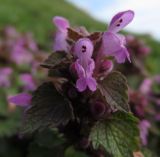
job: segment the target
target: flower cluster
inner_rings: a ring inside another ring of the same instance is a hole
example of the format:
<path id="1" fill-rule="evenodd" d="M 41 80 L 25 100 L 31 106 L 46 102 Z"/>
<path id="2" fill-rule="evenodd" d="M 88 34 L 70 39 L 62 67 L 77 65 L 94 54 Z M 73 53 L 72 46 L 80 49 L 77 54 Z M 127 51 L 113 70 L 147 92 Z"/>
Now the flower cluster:
<path id="1" fill-rule="evenodd" d="M 141 58 L 147 55 L 151 52 L 151 48 L 141 39 L 141 40 L 136 37 L 132 35 L 127 35 L 126 38 L 128 48 L 131 54 L 135 55 L 136 56 Z"/>
<path id="2" fill-rule="evenodd" d="M 159 92 L 158 94 L 155 90 L 154 92 L 153 86 L 159 86 L 160 88 L 160 80 L 159 76 L 155 76 L 153 77 L 144 79 L 140 85 L 138 90 L 130 90 L 130 104 L 132 111 L 135 115 L 137 117 L 140 119 L 139 126 L 140 130 L 140 134 L 143 145 L 147 145 L 148 144 L 148 140 L 149 130 L 153 125 L 157 125 L 152 123 L 155 122 L 153 123 L 159 122 L 159 115 L 160 111 L 159 110 L 160 103 Z"/>
<path id="3" fill-rule="evenodd" d="M 78 30 L 79 35 L 78 40 L 77 40 L 72 44 L 71 45 L 67 44 L 67 28 L 69 28 L 69 22 L 65 19 L 61 17 L 54 17 L 53 21 L 57 28 L 57 32 L 55 38 L 54 46 L 54 51 L 62 51 L 71 52 L 76 60 L 75 63 L 75 69 L 78 75 L 78 79 L 76 83 L 76 86 L 80 92 L 84 91 L 88 87 L 91 91 L 95 91 L 96 89 L 97 84 L 95 78 L 91 76 L 98 74 L 95 72 L 99 72 L 101 68 L 102 69 L 108 71 L 112 70 L 113 66 L 111 61 L 104 58 L 111 56 L 115 58 L 118 63 L 124 63 L 126 59 L 127 58 L 130 62 L 130 57 L 128 52 L 125 46 L 126 42 L 124 35 L 118 34 L 118 32 L 131 22 L 134 16 L 134 15 L 133 11 L 124 11 L 126 12 L 121 12 L 114 16 L 110 23 L 108 30 L 102 34 L 98 34 L 100 39 L 99 47 L 98 52 L 94 49 L 97 47 L 97 41 L 92 40 L 92 35 L 87 35 L 90 34 L 82 29 L 82 28 Z"/>
<path id="4" fill-rule="evenodd" d="M 38 81 L 37 78 L 40 73 L 44 74 L 44 70 L 38 68 L 39 65 L 42 60 L 46 55 L 44 52 L 40 51 L 37 44 L 33 38 L 31 33 L 24 33 L 24 34 L 17 32 L 15 28 L 10 26 L 9 26 L 0 31 L 0 59 L 1 63 L 0 64 L 0 86 L 6 95 L 6 99 L 16 92 L 28 92 L 32 91 L 36 89 L 36 85 Z M 12 91 L 14 92 L 8 92 L 8 90 Z"/>
<path id="5" fill-rule="evenodd" d="M 107 31 L 102 33 L 98 32 L 94 33 L 90 35 L 85 28 L 81 27 L 76 29 L 77 30 L 69 29 L 70 25 L 67 19 L 57 16 L 53 18 L 53 22 L 58 30 L 55 35 L 53 48 L 54 52 L 58 52 L 63 51 L 72 54 L 75 61 L 71 65 L 71 71 L 76 71 L 76 78 L 77 76 L 76 86 L 79 92 L 84 92 L 87 88 L 92 91 L 96 91 L 97 85 L 96 79 L 106 75 L 113 69 L 113 64 L 109 57 L 114 57 L 117 63 L 124 63 L 127 58 L 130 62 L 130 55 L 125 46 L 126 42 L 125 37 L 121 34 L 117 33 L 132 21 L 134 16 L 134 12 L 130 10 L 128 11 L 120 12 L 113 17 L 110 23 Z M 20 39 L 16 43 L 13 48 L 13 54 L 19 52 L 15 49 L 24 49 L 24 40 Z M 8 28 L 6 33 L 14 37 L 18 36 L 13 28 Z M 37 50 L 36 44 L 32 41 L 28 43 L 30 48 L 33 50 Z M 28 57 L 18 57 L 21 55 L 14 55 L 19 58 L 15 58 L 16 62 L 18 63 L 22 62 L 20 58 L 25 59 Z M 27 80 L 33 80 L 28 76 L 24 74 L 21 78 L 25 77 L 24 82 L 27 82 Z M 35 86 L 32 83 L 27 87 L 31 87 Z M 27 51 L 22 51 L 25 52 Z"/>

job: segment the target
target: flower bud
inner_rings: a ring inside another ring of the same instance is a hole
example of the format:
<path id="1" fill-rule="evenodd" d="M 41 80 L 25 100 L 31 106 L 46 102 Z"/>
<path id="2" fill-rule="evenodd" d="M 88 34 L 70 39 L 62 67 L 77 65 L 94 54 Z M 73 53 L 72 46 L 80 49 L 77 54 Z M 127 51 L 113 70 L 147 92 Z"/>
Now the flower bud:
<path id="1" fill-rule="evenodd" d="M 106 110 L 106 105 L 103 103 L 98 101 L 92 104 L 91 105 L 91 111 L 92 115 L 96 118 L 99 118 L 103 116 Z"/>
<path id="2" fill-rule="evenodd" d="M 140 54 L 145 55 L 149 54 L 151 50 L 148 46 L 142 46 L 144 47 L 140 47 L 139 50 Z"/>
<path id="3" fill-rule="evenodd" d="M 85 137 L 84 137 L 80 140 L 79 144 L 82 149 L 87 149 L 89 147 L 90 143 L 89 139 Z"/>
<path id="4" fill-rule="evenodd" d="M 127 35 L 126 38 L 127 43 L 130 43 L 135 41 L 135 37 L 132 35 Z"/>
<path id="5" fill-rule="evenodd" d="M 69 98 L 73 99 L 77 98 L 78 94 L 76 88 L 72 87 L 68 90 L 68 94 Z"/>
<path id="6" fill-rule="evenodd" d="M 103 61 L 101 65 L 100 71 L 103 72 L 111 72 L 113 68 L 113 64 L 112 61 L 108 60 L 104 61 Z"/>

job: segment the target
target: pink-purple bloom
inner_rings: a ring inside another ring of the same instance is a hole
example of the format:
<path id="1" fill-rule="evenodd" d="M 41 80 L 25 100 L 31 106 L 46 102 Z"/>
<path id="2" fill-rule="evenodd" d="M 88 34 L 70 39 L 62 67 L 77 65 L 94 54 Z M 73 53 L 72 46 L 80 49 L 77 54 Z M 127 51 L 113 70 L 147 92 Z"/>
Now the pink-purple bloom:
<path id="1" fill-rule="evenodd" d="M 29 91 L 27 90 L 32 91 L 36 89 L 36 85 L 34 80 L 31 74 L 27 73 L 25 73 L 23 74 L 20 75 L 20 80 L 22 83 L 25 91 L 26 90 Z"/>
<path id="2" fill-rule="evenodd" d="M 143 145 L 147 145 L 148 141 L 147 140 L 149 129 L 151 126 L 150 122 L 146 120 L 141 120 L 143 121 L 140 121 L 139 125 L 140 133 L 140 137 Z"/>
<path id="3" fill-rule="evenodd" d="M 38 50 L 38 48 L 37 44 L 33 38 L 32 34 L 31 33 L 27 33 L 29 34 L 26 34 L 25 39 L 26 39 L 26 43 L 30 51 L 31 50 L 33 52 L 37 52 Z"/>
<path id="4" fill-rule="evenodd" d="M 24 46 L 25 42 L 23 39 L 19 39 L 15 44 L 11 53 L 11 58 L 15 63 L 19 65 L 23 64 L 27 64 L 31 63 L 31 62 L 33 59 L 33 54 L 28 51 Z"/>
<path id="5" fill-rule="evenodd" d="M 112 19 L 110 24 L 109 25 L 108 31 L 104 33 L 102 38 L 103 46 L 102 50 L 104 54 L 110 56 L 114 56 L 117 62 L 120 63 L 124 63 L 126 59 L 127 58 L 130 62 L 130 58 L 129 53 L 126 47 L 125 48 L 126 41 L 124 36 L 120 34 L 117 33 L 124 28 L 126 26 L 132 21 L 134 16 L 134 12 L 130 10 L 127 11 L 121 12 L 115 15 Z"/>
<path id="6" fill-rule="evenodd" d="M 76 85 L 77 89 L 81 92 L 86 90 L 88 87 L 91 91 L 95 91 L 96 89 L 97 84 L 95 79 L 93 76 L 95 67 L 96 65 L 96 72 L 94 73 L 100 72 L 104 72 L 105 69 L 108 73 L 112 70 L 113 66 L 112 61 L 106 60 L 102 57 L 107 56 L 114 56 L 118 63 L 122 63 L 125 62 L 126 58 L 130 61 L 130 57 L 127 48 L 125 47 L 126 43 L 125 37 L 122 35 L 117 33 L 119 32 L 119 31 L 131 22 L 134 16 L 134 12 L 130 10 L 129 11 L 121 12 L 114 16 L 109 26 L 109 27 L 108 31 L 103 33 L 102 38 L 102 45 L 98 53 L 97 54 L 96 58 L 93 59 L 92 56 L 94 52 L 94 45 L 92 41 L 89 38 L 85 37 L 81 38 L 77 41 L 76 41 L 73 50 L 74 48 L 74 55 L 75 55 L 77 59 L 75 63 L 75 68 L 77 72 L 78 76 L 78 81 L 77 79 Z M 62 21 L 60 25 L 57 26 L 63 25 Z M 94 59 L 96 59 L 96 64 L 94 60 Z"/>
<path id="7" fill-rule="evenodd" d="M 140 92 L 144 94 L 150 94 L 148 93 L 152 90 L 151 89 L 153 83 L 152 79 L 147 78 L 147 79 L 144 80 L 140 86 Z"/>
<path id="8" fill-rule="evenodd" d="M 0 87 L 9 87 L 11 83 L 10 82 L 10 77 L 13 71 L 10 67 L 3 67 L 5 68 L 1 68 L 0 71 Z"/>
<path id="9" fill-rule="evenodd" d="M 154 78 L 154 82 L 155 80 L 159 85 L 160 83 L 160 75 L 156 75 Z"/>
<path id="10" fill-rule="evenodd" d="M 57 16 L 53 18 L 53 22 L 57 29 L 57 31 L 55 35 L 53 49 L 55 51 L 65 51 L 67 52 L 69 48 L 67 41 L 66 42 L 67 36 L 67 31 L 68 33 L 67 27 L 68 29 L 70 25 L 67 19 L 66 19 L 63 17 Z"/>
<path id="11" fill-rule="evenodd" d="M 81 92 L 87 89 L 87 86 L 91 91 L 95 91 L 96 89 L 97 84 L 95 79 L 92 77 L 93 71 L 95 68 L 95 63 L 93 59 L 91 58 L 93 53 L 93 47 L 94 49 L 92 42 L 87 38 L 81 38 L 75 43 L 74 50 L 75 55 L 77 58 L 76 62 L 75 63 L 75 68 L 77 72 L 79 78 L 78 79 L 76 83 L 76 85 L 77 89 Z"/>
<path id="12" fill-rule="evenodd" d="M 16 106 L 26 107 L 31 104 L 31 102 L 32 96 L 29 94 L 25 93 L 21 93 L 15 96 L 10 96 L 8 99 L 9 103 L 12 103 L 18 105 Z"/>

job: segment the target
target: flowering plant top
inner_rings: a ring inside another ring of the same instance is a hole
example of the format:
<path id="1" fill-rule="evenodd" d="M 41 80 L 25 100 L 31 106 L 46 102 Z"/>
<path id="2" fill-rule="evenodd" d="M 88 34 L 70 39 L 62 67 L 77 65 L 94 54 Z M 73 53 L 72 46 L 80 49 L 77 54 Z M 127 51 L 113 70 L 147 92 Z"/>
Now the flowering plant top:
<path id="1" fill-rule="evenodd" d="M 25 111 L 22 133 L 30 133 L 47 129 L 57 128 L 58 132 L 63 134 L 66 141 L 62 144 L 66 146 L 62 152 L 64 157 L 65 152 L 68 147 L 73 146 L 77 150 L 84 152 L 88 156 L 98 156 L 129 157 L 133 157 L 139 149 L 139 139 L 138 141 L 139 132 L 137 127 L 138 121 L 131 113 L 128 103 L 128 88 L 126 78 L 119 72 L 114 70 L 114 60 L 119 64 L 123 63 L 126 61 L 132 62 L 126 46 L 125 37 L 121 34 L 117 33 L 132 21 L 134 16 L 134 12 L 130 10 L 115 14 L 112 20 L 107 31 L 103 32 L 95 32 L 90 34 L 84 27 L 71 28 L 67 19 L 57 16 L 53 18 L 53 22 L 57 29 L 57 31 L 55 35 L 53 47 L 54 51 L 41 65 L 43 67 L 48 69 L 48 80 L 38 87 L 31 95 L 23 93 L 9 99 L 11 102 L 24 104 L 25 108 L 27 103 L 29 105 Z"/>

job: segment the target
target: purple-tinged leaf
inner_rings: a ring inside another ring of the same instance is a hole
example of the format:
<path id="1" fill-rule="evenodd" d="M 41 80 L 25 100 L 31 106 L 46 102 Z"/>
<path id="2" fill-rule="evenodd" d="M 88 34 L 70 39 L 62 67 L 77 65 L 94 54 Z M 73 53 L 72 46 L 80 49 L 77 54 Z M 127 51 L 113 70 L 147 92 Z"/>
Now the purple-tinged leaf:
<path id="1" fill-rule="evenodd" d="M 68 38 L 74 41 L 77 41 L 79 39 L 84 37 L 84 36 L 75 30 L 71 28 L 68 28 Z"/>

